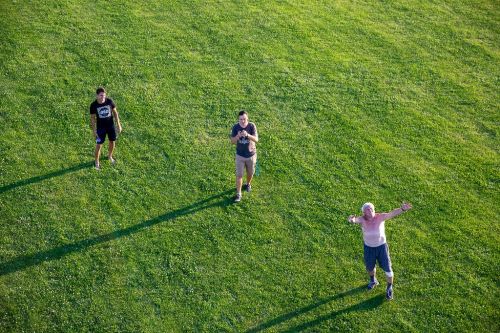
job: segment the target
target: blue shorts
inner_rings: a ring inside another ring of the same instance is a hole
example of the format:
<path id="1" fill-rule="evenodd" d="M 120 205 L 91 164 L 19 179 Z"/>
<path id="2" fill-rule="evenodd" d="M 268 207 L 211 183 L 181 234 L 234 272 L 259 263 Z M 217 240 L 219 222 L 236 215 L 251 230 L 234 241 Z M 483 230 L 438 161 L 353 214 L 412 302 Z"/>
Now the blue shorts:
<path id="1" fill-rule="evenodd" d="M 116 131 L 114 126 L 108 126 L 110 127 L 98 128 L 96 132 L 97 132 L 96 144 L 103 144 L 105 141 L 106 135 L 107 135 L 110 141 L 116 141 L 117 135 L 116 136 Z"/>
<path id="2" fill-rule="evenodd" d="M 389 248 L 387 242 L 377 247 L 370 247 L 364 244 L 364 258 L 365 264 L 367 271 L 374 271 L 375 266 L 377 260 L 382 269 L 386 272 L 391 272 L 392 270 L 391 262 L 389 252 Z"/>

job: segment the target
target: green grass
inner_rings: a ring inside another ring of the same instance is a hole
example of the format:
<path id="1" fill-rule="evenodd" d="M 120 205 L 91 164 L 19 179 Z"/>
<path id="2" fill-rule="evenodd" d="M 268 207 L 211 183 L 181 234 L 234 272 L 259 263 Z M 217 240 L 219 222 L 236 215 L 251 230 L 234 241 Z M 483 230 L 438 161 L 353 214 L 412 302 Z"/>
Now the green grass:
<path id="1" fill-rule="evenodd" d="M 499 187 L 499 82 L 500 8 L 495 1 L 207 1 L 64 1 L 0 1 L 0 245 L 0 332 L 285 332 L 289 331 L 418 332 L 500 332 L 498 219 Z M 374 202 L 378 211 L 389 211 L 405 200 L 413 202 L 414 210 L 386 224 L 395 274 L 395 302 L 383 301 L 383 287 L 370 293 L 361 288 L 367 281 L 362 262 L 362 238 L 358 228 L 345 222 L 366 201 Z M 118 107 L 125 130 L 118 141 L 115 168 L 104 161 L 101 173 L 90 168 L 94 148 L 87 109 L 98 85 L 105 85 Z M 260 175 L 254 181 L 254 190 L 237 205 L 230 204 L 234 183 L 234 147 L 229 144 L 229 131 L 243 107 L 258 126 Z"/>

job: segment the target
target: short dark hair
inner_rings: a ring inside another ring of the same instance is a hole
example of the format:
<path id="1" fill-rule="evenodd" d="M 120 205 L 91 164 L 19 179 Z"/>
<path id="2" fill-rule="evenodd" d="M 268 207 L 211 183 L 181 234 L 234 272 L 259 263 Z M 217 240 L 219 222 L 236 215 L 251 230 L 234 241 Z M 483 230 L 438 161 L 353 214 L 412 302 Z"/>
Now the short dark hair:
<path id="1" fill-rule="evenodd" d="M 101 93 L 106 93 L 106 91 L 104 87 L 98 87 L 96 90 L 96 95 L 97 95 Z"/>
<path id="2" fill-rule="evenodd" d="M 238 115 L 240 116 L 244 115 L 248 115 L 248 114 L 245 110 L 241 110 Z"/>

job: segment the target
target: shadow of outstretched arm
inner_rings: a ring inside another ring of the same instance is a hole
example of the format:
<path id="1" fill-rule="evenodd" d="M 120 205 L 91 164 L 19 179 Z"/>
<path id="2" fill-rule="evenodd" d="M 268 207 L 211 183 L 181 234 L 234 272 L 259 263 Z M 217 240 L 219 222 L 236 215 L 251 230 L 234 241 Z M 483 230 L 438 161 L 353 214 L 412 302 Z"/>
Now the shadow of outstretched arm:
<path id="1" fill-rule="evenodd" d="M 290 320 L 314 309 L 318 307 L 328 303 L 351 295 L 356 294 L 366 289 L 366 286 L 362 286 L 328 297 L 327 297 L 309 305 L 295 310 L 279 316 L 275 318 L 246 331 L 246 333 L 254 333 L 262 331 L 276 325 L 282 324 L 280 323 Z"/>
<path id="2" fill-rule="evenodd" d="M 323 322 L 331 320 L 343 314 L 355 311 L 364 311 L 368 310 L 373 309 L 379 306 L 383 303 L 385 298 L 384 295 L 380 294 L 357 304 L 351 306 L 319 317 L 315 319 L 296 326 L 283 331 L 283 333 L 300 332 L 318 325 Z"/>
<path id="3" fill-rule="evenodd" d="M 210 202 L 224 196 L 232 192 L 234 190 L 226 190 L 226 191 L 197 202 L 191 205 L 172 211 L 139 224 L 134 225 L 127 228 L 114 231 L 110 233 L 82 240 L 71 244 L 65 245 L 48 250 L 36 253 L 31 255 L 21 256 L 9 261 L 0 264 L 0 276 L 15 272 L 29 267 L 34 266 L 46 261 L 56 260 L 68 254 L 84 250 L 93 246 L 130 235 L 160 223 L 175 219 L 181 216 L 192 214 L 198 211 L 214 207 L 221 207 L 229 205 L 232 201 L 228 198 L 214 202 Z"/>

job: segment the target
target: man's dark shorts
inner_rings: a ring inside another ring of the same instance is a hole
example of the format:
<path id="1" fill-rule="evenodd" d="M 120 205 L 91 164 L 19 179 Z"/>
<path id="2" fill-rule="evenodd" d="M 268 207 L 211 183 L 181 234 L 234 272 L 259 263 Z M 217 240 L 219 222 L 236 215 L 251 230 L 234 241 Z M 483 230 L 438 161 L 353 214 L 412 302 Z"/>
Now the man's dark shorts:
<path id="1" fill-rule="evenodd" d="M 374 271 L 375 266 L 377 260 L 382 269 L 386 272 L 391 272 L 392 270 L 388 244 L 386 243 L 376 247 L 370 247 L 364 244 L 364 258 L 365 264 L 367 271 Z"/>
<path id="2" fill-rule="evenodd" d="M 102 144 L 105 142 L 106 136 L 107 135 L 110 141 L 116 141 L 117 135 L 116 136 L 116 131 L 114 126 L 111 126 L 103 128 L 98 128 L 96 132 L 97 132 L 96 144 Z"/>

